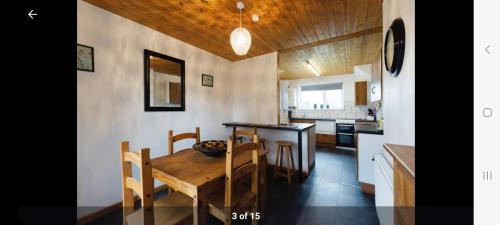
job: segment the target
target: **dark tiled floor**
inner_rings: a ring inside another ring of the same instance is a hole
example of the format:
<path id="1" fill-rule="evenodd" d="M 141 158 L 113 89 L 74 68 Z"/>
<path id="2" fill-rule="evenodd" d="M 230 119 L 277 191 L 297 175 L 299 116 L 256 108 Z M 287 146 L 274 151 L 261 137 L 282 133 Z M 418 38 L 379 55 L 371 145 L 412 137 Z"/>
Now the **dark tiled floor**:
<path id="1" fill-rule="evenodd" d="M 375 210 L 374 197 L 370 195 L 363 194 L 356 179 L 354 159 L 353 155 L 347 152 L 339 150 L 334 150 L 317 149 L 316 154 L 316 164 L 313 171 L 303 184 L 294 183 L 290 186 L 287 182 L 285 178 L 272 179 L 272 171 L 268 171 L 268 197 L 265 217 L 260 224 L 315 225 L 379 225 L 377 215 Z M 122 225 L 121 211 L 117 211 L 89 224 L 90 225 Z M 214 225 L 223 223 L 213 218 L 209 218 L 209 223 Z M 241 222 L 237 224 L 247 224 L 247 222 Z"/>

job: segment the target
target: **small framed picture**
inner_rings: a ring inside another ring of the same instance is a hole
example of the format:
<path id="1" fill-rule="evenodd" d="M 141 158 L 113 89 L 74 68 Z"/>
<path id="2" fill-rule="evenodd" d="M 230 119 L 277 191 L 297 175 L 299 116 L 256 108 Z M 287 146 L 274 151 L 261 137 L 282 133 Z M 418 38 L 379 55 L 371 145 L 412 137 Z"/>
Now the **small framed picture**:
<path id="1" fill-rule="evenodd" d="M 213 86 L 213 77 L 212 75 L 202 74 L 202 86 L 214 87 Z"/>
<path id="2" fill-rule="evenodd" d="M 77 44 L 77 70 L 87 71 L 90 72 L 94 72 L 94 54 L 93 47 Z"/>

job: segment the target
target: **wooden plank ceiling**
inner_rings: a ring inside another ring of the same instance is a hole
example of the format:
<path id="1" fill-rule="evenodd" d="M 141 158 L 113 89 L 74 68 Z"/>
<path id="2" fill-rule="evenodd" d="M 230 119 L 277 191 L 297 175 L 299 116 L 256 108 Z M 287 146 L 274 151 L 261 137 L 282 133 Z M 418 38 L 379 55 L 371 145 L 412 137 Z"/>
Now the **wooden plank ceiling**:
<path id="1" fill-rule="evenodd" d="M 330 75 L 350 74 L 354 72 L 354 66 L 373 63 L 375 57 L 382 47 L 382 34 L 381 29 L 373 29 L 379 31 L 360 36 L 352 36 L 345 40 L 335 41 L 325 44 L 307 48 L 290 51 L 286 50 L 279 53 L 279 76 L 281 80 L 287 80 L 307 78 L 316 76 L 307 65 L 305 61 L 309 61 L 317 69 L 321 76 Z"/>
<path id="2" fill-rule="evenodd" d="M 242 17 L 242 26 L 248 29 L 252 36 L 252 44 L 248 54 L 244 56 L 239 56 L 234 53 L 229 42 L 230 32 L 239 25 L 239 12 L 236 7 L 236 0 L 84 0 L 87 2 L 163 33 L 232 61 L 243 59 L 333 38 L 382 26 L 382 0 L 244 0 L 245 6 Z M 370 46 L 374 44 L 363 42 L 377 41 L 377 38 L 370 38 L 358 37 L 344 42 L 365 43 L 354 46 Z M 343 67 L 357 64 L 358 59 L 353 56 L 343 62 L 336 62 Z M 345 47 L 344 54 L 349 55 L 360 55 L 364 58 L 371 58 L 369 54 L 353 53 L 352 48 Z M 260 22 L 254 23 L 251 18 L 252 14 L 260 15 Z M 351 44 L 336 42 L 334 50 Z M 289 73 L 296 73 L 290 69 Z"/>

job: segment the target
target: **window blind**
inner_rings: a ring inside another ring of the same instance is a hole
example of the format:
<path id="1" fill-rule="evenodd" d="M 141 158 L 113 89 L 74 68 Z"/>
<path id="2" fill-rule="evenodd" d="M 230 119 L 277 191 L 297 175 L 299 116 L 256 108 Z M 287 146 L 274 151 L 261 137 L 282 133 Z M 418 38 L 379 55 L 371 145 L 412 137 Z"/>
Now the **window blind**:
<path id="1" fill-rule="evenodd" d="M 305 85 L 301 86 L 301 91 L 317 91 L 336 90 L 342 90 L 343 83 L 325 83 L 325 84 L 307 85 Z"/>

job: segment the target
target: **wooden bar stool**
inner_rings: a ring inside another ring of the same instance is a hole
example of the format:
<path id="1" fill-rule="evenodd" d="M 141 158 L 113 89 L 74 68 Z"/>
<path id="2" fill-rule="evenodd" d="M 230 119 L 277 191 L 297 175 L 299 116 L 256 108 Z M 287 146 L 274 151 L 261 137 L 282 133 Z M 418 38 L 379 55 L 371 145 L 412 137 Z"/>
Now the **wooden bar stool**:
<path id="1" fill-rule="evenodd" d="M 287 177 L 288 179 L 289 184 L 291 184 L 291 177 L 295 172 L 292 147 L 293 146 L 293 142 L 281 140 L 277 140 L 279 141 L 276 141 L 276 155 L 274 172 L 274 176 L 275 180 L 278 175 L 279 175 Z M 287 172 L 285 173 L 281 172 L 282 169 L 283 171 L 283 162 L 282 164 L 283 158 L 283 153 L 284 151 L 288 152 L 287 163 L 288 164 L 286 167 Z M 278 163 L 279 160 L 279 165 Z"/>

